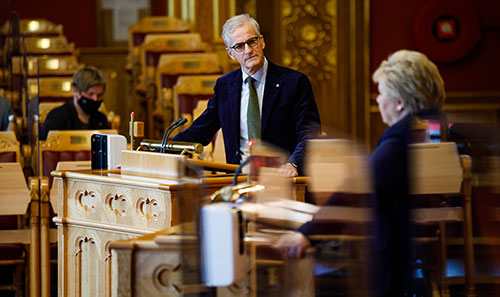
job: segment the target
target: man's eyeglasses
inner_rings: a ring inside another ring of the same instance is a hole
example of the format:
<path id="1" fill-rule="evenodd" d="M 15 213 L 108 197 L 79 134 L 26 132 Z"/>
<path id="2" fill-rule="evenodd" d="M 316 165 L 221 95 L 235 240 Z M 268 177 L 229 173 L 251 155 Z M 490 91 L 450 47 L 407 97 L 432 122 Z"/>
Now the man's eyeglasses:
<path id="1" fill-rule="evenodd" d="M 237 43 L 231 47 L 230 48 L 239 53 L 240 52 L 245 49 L 245 44 L 248 44 L 249 47 L 254 48 L 257 46 L 260 36 L 258 36 L 250 38 L 244 42 L 238 43 Z"/>

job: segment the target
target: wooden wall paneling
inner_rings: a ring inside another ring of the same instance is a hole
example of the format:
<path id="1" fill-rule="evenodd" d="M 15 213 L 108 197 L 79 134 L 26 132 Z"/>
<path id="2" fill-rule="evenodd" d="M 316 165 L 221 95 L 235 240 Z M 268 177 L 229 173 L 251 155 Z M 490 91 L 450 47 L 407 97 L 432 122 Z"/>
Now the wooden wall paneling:
<path id="1" fill-rule="evenodd" d="M 168 0 L 168 16 L 180 18 L 182 18 L 182 13 L 181 9 L 182 5 L 181 4 L 181 0 Z"/>
<path id="2" fill-rule="evenodd" d="M 256 16 L 266 40 L 266 56 L 277 63 L 305 73 L 311 81 L 324 130 L 332 136 L 364 138 L 368 143 L 369 131 L 369 60 L 369 0 L 331 0 L 304 2 L 284 0 L 270 4 L 267 0 L 256 0 Z"/>
<path id="3" fill-rule="evenodd" d="M 249 13 L 252 16 L 256 16 L 256 4 L 257 0 L 235 0 L 235 8 L 236 6 L 235 14 Z"/>
<path id="4" fill-rule="evenodd" d="M 249 14 L 256 19 L 260 26 L 261 32 L 266 42 L 266 46 L 264 52 L 267 58 L 277 64 L 282 66 L 280 34 L 282 30 L 281 25 L 283 19 L 280 1 L 275 1 L 255 0 L 255 8 L 250 10 Z M 251 7 L 252 5 L 251 1 L 247 1 L 247 6 Z"/>
<path id="5" fill-rule="evenodd" d="M 235 0 L 213 0 L 214 20 L 214 40 L 221 39 L 222 27 L 227 19 L 235 15 L 236 8 L 235 7 Z"/>
<path id="6" fill-rule="evenodd" d="M 194 16 L 195 14 L 194 23 L 195 21 L 194 27 L 196 32 L 199 32 L 204 42 L 211 43 L 214 41 L 214 25 L 213 27 L 214 19 L 214 15 L 213 4 L 209 1 L 197 1 L 195 7 L 194 6 L 195 11 Z"/>
<path id="7" fill-rule="evenodd" d="M 369 0 L 362 0 L 350 1 L 342 0 L 338 2 L 338 59 L 339 67 L 338 71 L 339 87 L 338 93 L 340 102 L 338 104 L 341 112 L 346 114 L 339 119 L 338 125 L 340 131 L 348 134 L 355 138 L 364 139 L 367 144 L 370 140 L 369 125 L 370 127 L 369 98 L 370 77 L 369 68 Z"/>
<path id="8" fill-rule="evenodd" d="M 324 128 L 328 127 L 338 129 L 344 113 L 337 96 L 346 88 L 339 88 L 340 81 L 338 77 L 339 68 L 344 66 L 338 63 L 339 52 L 337 43 L 342 36 L 338 30 L 337 1 L 320 1 L 315 5 L 289 1 L 281 1 L 281 32 L 277 35 L 280 39 L 281 59 L 278 63 L 305 73 L 311 81 Z"/>

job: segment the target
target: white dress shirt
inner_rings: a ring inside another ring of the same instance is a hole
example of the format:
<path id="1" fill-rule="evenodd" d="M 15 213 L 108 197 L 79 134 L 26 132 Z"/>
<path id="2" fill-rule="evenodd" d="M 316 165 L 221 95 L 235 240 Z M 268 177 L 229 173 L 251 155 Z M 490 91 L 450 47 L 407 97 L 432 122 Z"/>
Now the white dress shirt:
<path id="1" fill-rule="evenodd" d="M 248 134 L 247 117 L 247 113 L 249 98 L 249 87 L 246 79 L 249 75 L 241 69 L 242 73 L 241 103 L 240 108 L 240 150 L 242 154 L 242 162 L 247 158 L 249 150 L 248 149 Z M 264 64 L 255 74 L 251 75 L 255 80 L 254 85 L 258 97 L 260 113 L 262 119 L 262 111 L 264 91 L 266 78 L 268 67 L 268 62 L 266 58 L 264 58 Z"/>

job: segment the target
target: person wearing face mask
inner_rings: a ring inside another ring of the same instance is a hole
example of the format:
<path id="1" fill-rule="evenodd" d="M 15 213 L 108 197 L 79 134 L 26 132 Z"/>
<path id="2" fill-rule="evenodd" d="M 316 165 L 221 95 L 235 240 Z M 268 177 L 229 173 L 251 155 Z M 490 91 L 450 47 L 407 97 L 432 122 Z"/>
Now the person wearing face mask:
<path id="1" fill-rule="evenodd" d="M 105 115 L 98 110 L 103 100 L 103 96 L 105 89 L 105 78 L 101 71 L 91 66 L 87 66 L 78 70 L 73 76 L 72 82 L 73 100 L 49 112 L 43 125 L 40 135 L 40 140 L 46 140 L 49 130 L 81 130 L 108 129 L 108 123 Z"/>

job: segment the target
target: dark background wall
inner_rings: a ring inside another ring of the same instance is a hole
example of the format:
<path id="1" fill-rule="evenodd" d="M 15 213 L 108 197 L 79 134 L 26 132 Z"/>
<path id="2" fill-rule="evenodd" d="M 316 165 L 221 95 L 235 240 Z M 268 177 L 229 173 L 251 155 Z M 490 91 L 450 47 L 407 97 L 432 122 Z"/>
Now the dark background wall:
<path id="1" fill-rule="evenodd" d="M 500 90 L 500 76 L 498 72 L 500 68 L 500 0 L 468 0 L 467 2 L 478 12 L 481 25 L 481 39 L 472 52 L 461 61 L 448 64 L 438 64 L 446 83 L 446 91 L 493 91 Z M 0 10 L 0 23 L 4 24 L 8 17 L 9 5 L 11 10 L 18 12 L 21 18 L 45 18 L 57 24 L 62 24 L 69 42 L 74 42 L 77 48 L 98 46 L 98 0 L 81 0 L 77 2 L 62 0 L 2 0 Z M 371 63 L 370 68 L 372 73 L 388 54 L 402 48 L 418 50 L 413 39 L 412 28 L 413 21 L 420 8 L 427 0 L 413 0 L 409 1 L 391 0 L 372 0 L 371 4 L 370 25 L 370 37 L 371 41 L 370 52 Z M 166 1 L 152 0 L 150 4 L 152 15 L 162 15 L 166 10 Z M 371 92 L 376 92 L 374 85 Z"/>
<path id="2" fill-rule="evenodd" d="M 471 91 L 476 92 L 500 90 L 500 0 L 467 0 L 478 14 L 481 27 L 481 38 L 472 52 L 462 60 L 449 64 L 437 63 L 445 82 L 446 91 L 458 92 Z M 412 32 L 413 21 L 421 6 L 428 1 L 422 0 L 401 1 L 397 0 L 372 0 L 371 5 L 371 44 L 370 48 L 371 62 L 371 74 L 389 54 L 399 49 L 404 49 L 418 50 L 414 41 Z M 375 86 L 372 86 L 372 92 L 376 92 Z"/>
<path id="3" fill-rule="evenodd" d="M 93 47 L 97 46 L 97 11 L 96 0 L 81 0 L 77 1 L 59 0 L 1 0 L 0 15 L 0 23 L 3 25 L 8 18 L 9 5 L 10 3 L 10 10 L 18 13 L 21 18 L 44 18 L 54 23 L 63 25 L 64 32 L 69 42 L 74 42 L 76 48 L 85 47 Z"/>

